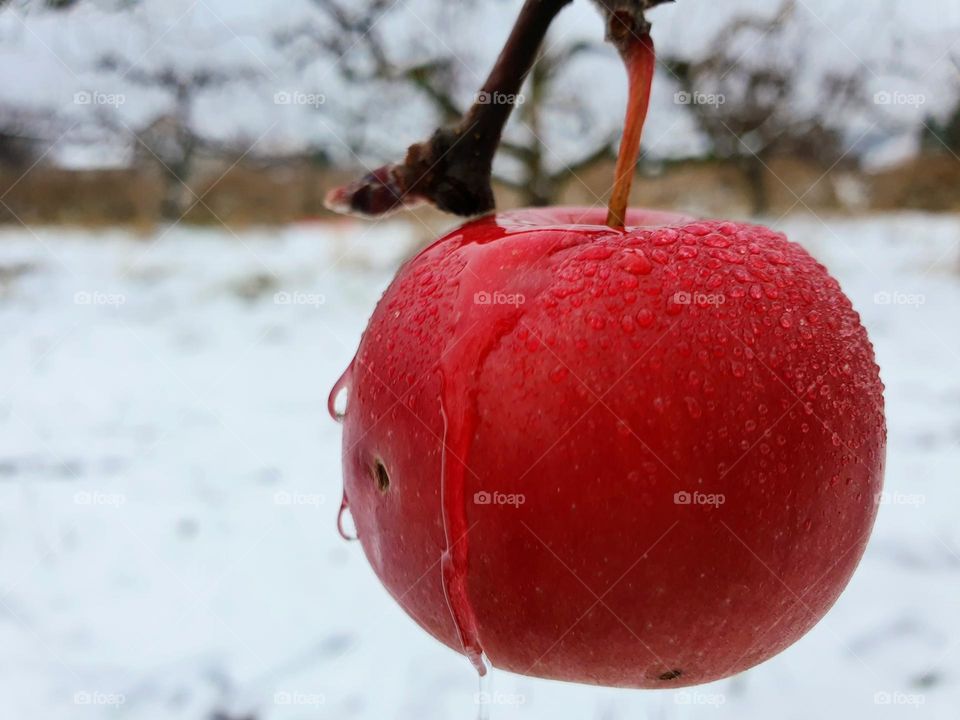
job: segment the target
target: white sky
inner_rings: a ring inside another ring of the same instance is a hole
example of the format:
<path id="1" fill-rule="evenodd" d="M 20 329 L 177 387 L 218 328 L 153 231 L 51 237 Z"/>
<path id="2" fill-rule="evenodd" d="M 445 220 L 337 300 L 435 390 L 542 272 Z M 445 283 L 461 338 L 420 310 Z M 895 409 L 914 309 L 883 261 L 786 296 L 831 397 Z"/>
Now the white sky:
<path id="1" fill-rule="evenodd" d="M 309 142 L 322 144 L 342 158 L 351 157 L 347 144 L 368 141 L 367 163 L 397 152 L 430 131 L 436 122 L 428 108 L 398 88 L 345 84 L 330 57 L 321 57 L 299 69 L 273 39 L 282 31 L 318 23 L 320 16 L 308 0 L 231 2 L 227 0 L 145 0 L 126 12 L 113 11 L 111 3 L 87 2 L 67 12 L 51 13 L 40 9 L 40 3 L 10 3 L 0 13 L 0 104 L 65 116 L 65 127 L 98 111 L 131 128 L 141 127 L 171 106 L 163 91 L 138 86 L 118 73 L 97 72 L 96 58 L 113 52 L 143 70 L 174 66 L 184 72 L 203 68 L 247 71 L 260 77 L 204 92 L 195 106 L 194 122 L 206 136 L 257 143 L 257 149 L 272 151 L 298 148 Z M 803 0 L 785 51 L 804 50 L 803 86 L 798 104 L 819 102 L 817 87 L 822 73 L 863 67 L 870 95 L 882 91 L 917 95 L 923 101 L 882 107 L 883 129 L 873 128 L 877 118 L 850 120 L 850 139 L 899 134 L 887 125 L 914 130 L 924 114 L 943 112 L 960 96 L 960 73 L 950 59 L 960 60 L 960 2 L 943 0 L 921 3 L 894 0 L 854 3 L 837 0 Z M 430 0 L 401 0 L 376 26 L 398 64 L 419 62 L 436 52 L 453 54 L 465 105 L 494 59 L 522 0 L 477 0 L 455 5 Z M 625 94 L 623 75 L 613 51 L 607 48 L 572 65 L 548 105 L 543 139 L 551 163 L 559 166 L 588 151 L 594 141 L 619 128 Z M 777 5 L 765 0 L 701 0 L 681 0 L 653 11 L 654 36 L 660 52 L 697 58 L 731 17 L 742 12 L 771 13 Z M 644 143 L 655 155 L 674 156 L 696 151 L 702 144 L 689 118 L 673 102 L 674 85 L 667 73 L 658 75 Z M 602 25 L 592 3 L 578 0 L 562 13 L 547 42 L 553 47 L 602 36 Z M 283 91 L 323 95 L 323 105 L 275 105 L 274 94 Z M 124 96 L 121 105 L 76 105 L 76 93 L 90 91 Z M 77 156 L 94 165 L 112 161 L 97 149 Z M 747 61 L 764 46 L 759 41 L 742 49 Z M 580 107 L 585 115 L 574 123 L 570 107 Z M 452 13 L 462 13 L 466 20 L 450 21 Z M 74 138 L 70 134 L 60 150 L 66 150 Z"/>

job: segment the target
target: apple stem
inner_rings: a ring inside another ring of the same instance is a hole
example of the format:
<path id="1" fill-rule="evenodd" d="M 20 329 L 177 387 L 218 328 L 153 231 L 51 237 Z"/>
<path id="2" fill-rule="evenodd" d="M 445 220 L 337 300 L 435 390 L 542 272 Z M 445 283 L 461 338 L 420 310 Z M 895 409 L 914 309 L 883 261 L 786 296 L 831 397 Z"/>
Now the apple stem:
<path id="1" fill-rule="evenodd" d="M 655 52 L 652 39 L 648 32 L 638 35 L 631 33 L 618 46 L 627 71 L 629 87 L 624 129 L 615 169 L 615 179 L 608 207 L 607 225 L 615 229 L 624 229 L 628 203 L 639 154 L 643 127 L 647 114 L 655 65 Z"/>

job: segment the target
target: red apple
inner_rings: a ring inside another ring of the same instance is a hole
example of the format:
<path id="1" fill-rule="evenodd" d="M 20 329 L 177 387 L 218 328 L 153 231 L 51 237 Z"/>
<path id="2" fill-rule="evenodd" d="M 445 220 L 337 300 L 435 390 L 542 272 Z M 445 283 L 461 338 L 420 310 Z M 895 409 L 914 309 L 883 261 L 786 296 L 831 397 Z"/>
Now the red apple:
<path id="1" fill-rule="evenodd" d="M 764 661 L 800 638 L 827 612 L 851 577 L 869 537 L 882 480 L 885 444 L 882 386 L 867 333 L 838 284 L 802 247 L 763 227 L 644 211 L 628 213 L 624 229 L 604 226 L 605 210 L 563 209 L 506 212 L 471 222 L 434 243 L 402 267 L 373 314 L 351 367 L 337 389 L 347 388 L 343 453 L 345 491 L 363 549 L 384 586 L 417 622 L 440 641 L 477 659 L 481 649 L 495 667 L 541 677 L 627 687 L 677 687 L 726 677 Z"/>
<path id="2" fill-rule="evenodd" d="M 387 589 L 416 621 L 444 643 L 467 654 L 482 673 L 484 652 L 495 667 L 542 677 L 628 687 L 676 687 L 723 678 L 767 659 L 801 637 L 825 614 L 855 571 L 874 520 L 886 449 L 882 386 L 866 332 L 835 280 L 799 246 L 764 227 L 626 209 L 656 62 L 643 13 L 611 11 L 608 32 L 624 59 L 631 89 L 609 210 L 563 209 L 522 211 L 487 216 L 446 235 L 406 264 L 383 296 L 362 339 L 358 354 L 332 395 L 347 390 L 343 452 L 346 496 L 366 555 Z M 409 150 L 406 161 L 330 194 L 333 207 L 390 210 L 426 182 L 425 194 L 444 206 L 487 197 L 467 182 L 487 175 L 491 133 L 452 130 L 464 157 L 421 175 L 417 164 L 442 149 L 450 132 Z M 504 80 L 514 54 L 510 40 L 489 82 Z M 512 36 L 522 36 L 539 4 L 527 2 Z M 464 119 L 496 128 L 504 117 L 474 111 Z"/>

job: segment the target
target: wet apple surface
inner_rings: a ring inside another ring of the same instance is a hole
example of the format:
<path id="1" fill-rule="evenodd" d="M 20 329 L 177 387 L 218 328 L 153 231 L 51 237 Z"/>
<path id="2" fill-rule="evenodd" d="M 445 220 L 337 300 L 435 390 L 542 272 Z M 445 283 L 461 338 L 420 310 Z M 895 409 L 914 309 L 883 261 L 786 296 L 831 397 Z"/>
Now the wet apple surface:
<path id="1" fill-rule="evenodd" d="M 502 213 L 475 220 L 434 243 L 404 265 L 376 308 L 353 362 L 334 391 L 346 395 L 343 447 L 345 495 L 367 558 L 389 592 L 431 634 L 478 663 L 483 652 L 495 667 L 547 678 L 629 687 L 677 687 L 725 677 L 761 662 L 797 640 L 825 614 L 849 580 L 864 550 L 875 516 L 885 451 L 882 386 L 866 332 L 836 281 L 799 245 L 761 226 L 631 210 L 623 230 L 604 226 L 605 209 L 556 208 Z"/>

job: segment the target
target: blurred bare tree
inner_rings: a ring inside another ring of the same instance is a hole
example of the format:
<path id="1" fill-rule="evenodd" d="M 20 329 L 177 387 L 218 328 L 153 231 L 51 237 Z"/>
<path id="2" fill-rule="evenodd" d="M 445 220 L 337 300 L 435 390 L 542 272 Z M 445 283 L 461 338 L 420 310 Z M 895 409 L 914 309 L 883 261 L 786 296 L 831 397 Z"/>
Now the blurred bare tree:
<path id="1" fill-rule="evenodd" d="M 301 4 L 237 8 L 237 14 L 179 0 L 0 0 L 0 13 L 14 31 L 0 38 L 10 68 L 26 70 L 0 99 L 0 175 L 10 184 L 41 157 L 36 175 L 68 168 L 79 182 L 103 182 L 93 171 L 103 167 L 150 181 L 153 212 L 170 221 L 189 213 L 202 187 L 249 196 L 267 168 L 297 175 L 311 213 L 334 176 L 354 163 L 376 168 L 438 125 L 452 125 L 471 104 L 518 9 L 521 0 L 405 0 L 312 0 Z M 875 7 L 856 10 L 860 21 L 885 38 L 872 54 L 845 33 L 823 34 L 799 0 L 706 10 L 710 35 L 689 43 L 690 28 L 665 11 L 655 33 L 664 67 L 658 71 L 644 160 L 665 173 L 660 202 L 707 213 L 718 175 L 734 181 L 722 203 L 749 204 L 756 213 L 780 211 L 819 182 L 821 192 L 802 196 L 802 203 L 822 208 L 874 202 L 885 208 L 905 204 L 900 186 L 914 184 L 908 206 L 929 207 L 929 171 L 902 174 L 920 139 L 917 168 L 938 164 L 937 187 L 956 188 L 954 155 L 960 154 L 960 99 L 949 82 L 949 47 L 938 35 L 899 25 Z M 602 22 L 589 2 L 577 0 L 565 9 L 526 81 L 494 165 L 498 187 L 510 189 L 500 203 L 530 205 L 595 201 L 605 192 L 622 122 L 623 68 L 603 36 Z M 898 86 L 931 101 L 916 107 L 893 103 L 878 107 L 874 90 L 893 91 Z M 129 98 L 123 107 L 77 102 L 75 96 L 96 86 Z M 34 206 L 26 180 L 5 198 L 18 209 Z M 326 99 L 314 105 L 276 100 L 296 88 Z M 274 178 L 257 185 L 259 196 L 293 196 Z M 833 168 L 852 172 L 837 183 L 819 181 Z M 248 199 L 216 206 L 225 218 L 233 207 L 253 207 Z M 954 196 L 943 190 L 935 208 L 954 207 Z M 886 162 L 892 177 L 875 189 Z M 51 191 L 51 206 L 64 195 Z M 675 105 L 663 98 L 677 91 Z M 125 32 L 124 43 L 110 35 Z"/>
<path id="2" fill-rule="evenodd" d="M 146 69 L 113 55 L 100 58 L 99 69 L 119 74 L 125 81 L 137 86 L 162 90 L 168 97 L 168 109 L 145 126 L 134 131 L 136 142 L 135 152 L 141 161 L 158 166 L 164 181 L 164 192 L 161 204 L 162 218 L 169 220 L 178 220 L 196 200 L 197 193 L 190 185 L 198 153 L 204 149 L 213 154 L 224 154 L 230 150 L 222 144 L 215 143 L 199 133 L 194 116 L 194 107 L 201 93 L 238 82 L 251 82 L 260 75 L 256 70 L 242 66 L 226 71 L 203 68 L 183 69 L 168 64 Z M 115 114 L 101 113 L 101 121 L 122 135 L 130 133 L 130 129 L 118 123 Z"/>
<path id="3" fill-rule="evenodd" d="M 304 63 L 313 61 L 319 52 L 331 62 L 343 79 L 355 84 L 388 83 L 405 87 L 429 105 L 439 124 L 451 124 L 458 120 L 474 97 L 466 95 L 479 84 L 475 77 L 466 77 L 449 47 L 443 42 L 431 43 L 428 52 L 412 61 L 392 55 L 385 37 L 390 23 L 385 18 L 397 5 L 390 0 L 312 0 L 317 21 L 279 34 L 278 43 L 291 50 Z M 561 81 L 562 74 L 576 59 L 595 51 L 603 45 L 598 21 L 598 40 L 549 43 L 530 74 L 512 123 L 517 132 L 507 134 L 499 149 L 509 160 L 510 172 L 495 172 L 496 182 L 515 191 L 523 204 L 541 206 L 555 202 L 563 186 L 570 178 L 601 159 L 614 157 L 617 135 L 611 133 L 582 148 L 579 156 L 567 158 L 562 167 L 546 161 L 543 138 L 545 109 L 548 99 Z M 457 14 L 477 6 L 476 0 L 469 0 L 443 8 L 449 22 L 455 22 Z"/>
<path id="4" fill-rule="evenodd" d="M 29 116 L 27 113 L 5 105 L 0 105 L 0 169 L 23 170 L 35 162 L 43 154 L 42 143 L 34 134 L 36 130 L 34 124 L 39 118 Z"/>
<path id="5" fill-rule="evenodd" d="M 960 157 L 960 89 L 954 89 L 956 99 L 947 118 L 939 119 L 935 116 L 927 115 L 921 130 L 921 140 L 923 149 L 927 152 L 933 152 L 937 153 L 948 152 Z M 960 88 L 960 56 L 951 59 L 957 71 L 956 86 Z"/>
<path id="6" fill-rule="evenodd" d="M 844 133 L 846 116 L 854 107 L 862 108 L 866 105 L 862 69 L 828 73 L 819 77 L 815 103 L 800 101 L 800 93 L 811 94 L 811 88 L 800 86 L 809 44 L 791 25 L 796 19 L 796 0 L 786 0 L 769 20 L 752 14 L 734 17 L 717 33 L 715 41 L 699 59 L 693 60 L 676 56 L 665 56 L 664 62 L 679 84 L 678 103 L 686 105 L 709 144 L 710 153 L 714 158 L 735 163 L 741 171 L 750 190 L 753 213 L 762 214 L 769 209 L 768 187 L 769 160 L 776 155 L 790 155 L 814 161 L 824 168 L 830 168 L 844 157 Z"/>
<path id="7" fill-rule="evenodd" d="M 77 4 L 81 0 L 41 0 L 37 2 L 10 0 L 0 0 L 0 8 L 13 5 L 24 6 L 38 5 L 53 10 L 61 10 L 70 8 Z"/>
<path id="8" fill-rule="evenodd" d="M 922 131 L 923 147 L 925 151 L 938 153 L 949 152 L 960 156 L 960 101 L 959 99 L 949 116 L 942 121 L 932 116 L 927 117 Z"/>

